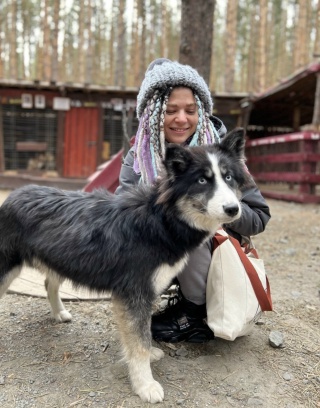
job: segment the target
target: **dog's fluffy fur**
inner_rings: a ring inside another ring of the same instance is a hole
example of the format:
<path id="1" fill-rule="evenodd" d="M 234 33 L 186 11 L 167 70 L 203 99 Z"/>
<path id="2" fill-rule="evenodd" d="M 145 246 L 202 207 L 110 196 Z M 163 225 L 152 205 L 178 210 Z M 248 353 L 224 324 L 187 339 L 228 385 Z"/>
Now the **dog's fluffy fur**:
<path id="1" fill-rule="evenodd" d="M 83 286 L 98 291 L 112 292 L 113 308 L 118 326 L 133 389 L 143 400 L 155 403 L 163 400 L 163 388 L 153 378 L 149 362 L 162 358 L 163 354 L 161 350 L 151 346 L 150 321 L 153 301 L 183 268 L 188 259 L 188 253 L 210 237 L 221 224 L 232 222 L 241 216 L 240 190 L 249 179 L 244 169 L 244 135 L 242 129 L 237 129 L 225 137 L 219 145 L 186 148 L 176 145 L 168 145 L 164 162 L 164 174 L 155 186 L 135 188 L 118 196 L 104 191 L 96 191 L 92 193 L 64 191 L 48 187 L 28 186 L 18 189 L 11 193 L 0 209 L 0 297 L 5 293 L 13 279 L 19 275 L 24 264 L 37 268 L 46 274 L 46 287 L 54 318 L 58 321 L 70 321 L 72 316 L 65 309 L 58 292 L 60 282 L 67 278 L 77 286 Z"/>

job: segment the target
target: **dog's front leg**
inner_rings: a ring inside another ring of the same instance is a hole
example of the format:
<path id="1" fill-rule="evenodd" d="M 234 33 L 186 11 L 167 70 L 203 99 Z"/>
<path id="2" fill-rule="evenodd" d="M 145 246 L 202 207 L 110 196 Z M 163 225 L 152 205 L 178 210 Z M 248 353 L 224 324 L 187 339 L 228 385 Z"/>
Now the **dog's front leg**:
<path id="1" fill-rule="evenodd" d="M 153 360 L 158 359 L 153 354 L 151 346 L 151 332 L 150 328 L 151 318 L 151 306 L 150 311 L 146 311 L 145 304 L 143 311 L 141 308 L 132 306 L 128 307 L 121 300 L 117 298 L 113 300 L 113 309 L 117 323 L 125 356 L 129 371 L 129 374 L 133 390 L 143 401 L 154 403 L 161 402 L 164 397 L 163 389 L 159 382 L 155 381 L 152 375 L 150 364 L 151 356 Z"/>

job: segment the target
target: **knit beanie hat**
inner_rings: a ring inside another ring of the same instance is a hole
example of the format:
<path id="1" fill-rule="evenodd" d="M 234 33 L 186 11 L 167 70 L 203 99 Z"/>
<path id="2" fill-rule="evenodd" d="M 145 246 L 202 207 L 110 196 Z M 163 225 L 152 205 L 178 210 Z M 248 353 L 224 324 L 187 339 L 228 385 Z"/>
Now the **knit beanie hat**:
<path id="1" fill-rule="evenodd" d="M 210 115 L 212 114 L 213 103 L 208 85 L 195 69 L 188 65 L 183 65 L 165 58 L 160 58 L 153 61 L 149 66 L 146 72 L 137 97 L 137 117 L 140 119 L 149 99 L 154 94 L 155 90 L 159 90 L 162 93 L 167 91 L 169 87 L 183 86 L 191 88 L 198 96 L 203 103 L 205 111 Z"/>

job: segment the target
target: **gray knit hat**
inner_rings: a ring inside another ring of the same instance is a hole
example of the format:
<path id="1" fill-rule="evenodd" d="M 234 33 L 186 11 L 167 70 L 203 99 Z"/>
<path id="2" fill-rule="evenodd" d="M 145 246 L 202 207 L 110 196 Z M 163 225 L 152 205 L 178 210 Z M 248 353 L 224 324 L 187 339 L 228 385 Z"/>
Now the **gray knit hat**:
<path id="1" fill-rule="evenodd" d="M 146 106 L 148 101 L 157 89 L 161 92 L 165 92 L 169 87 L 184 86 L 188 87 L 194 90 L 204 105 L 206 111 L 210 116 L 212 113 L 213 103 L 210 91 L 205 81 L 204 80 L 195 69 L 188 65 L 184 65 L 164 58 L 160 58 L 153 61 L 149 66 L 146 72 L 137 97 L 137 117 L 140 119 Z"/>

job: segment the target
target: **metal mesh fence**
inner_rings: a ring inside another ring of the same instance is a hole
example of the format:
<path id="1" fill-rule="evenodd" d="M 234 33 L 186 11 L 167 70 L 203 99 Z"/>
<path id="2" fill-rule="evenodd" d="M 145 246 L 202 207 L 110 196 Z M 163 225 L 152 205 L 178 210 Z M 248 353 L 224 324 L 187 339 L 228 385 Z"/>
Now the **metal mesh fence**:
<path id="1" fill-rule="evenodd" d="M 29 109 L 25 109 L 18 105 L 2 104 L 3 135 L 5 170 L 56 170 L 56 164 L 57 128 L 57 112 L 50 109 L 39 110 Z"/>

